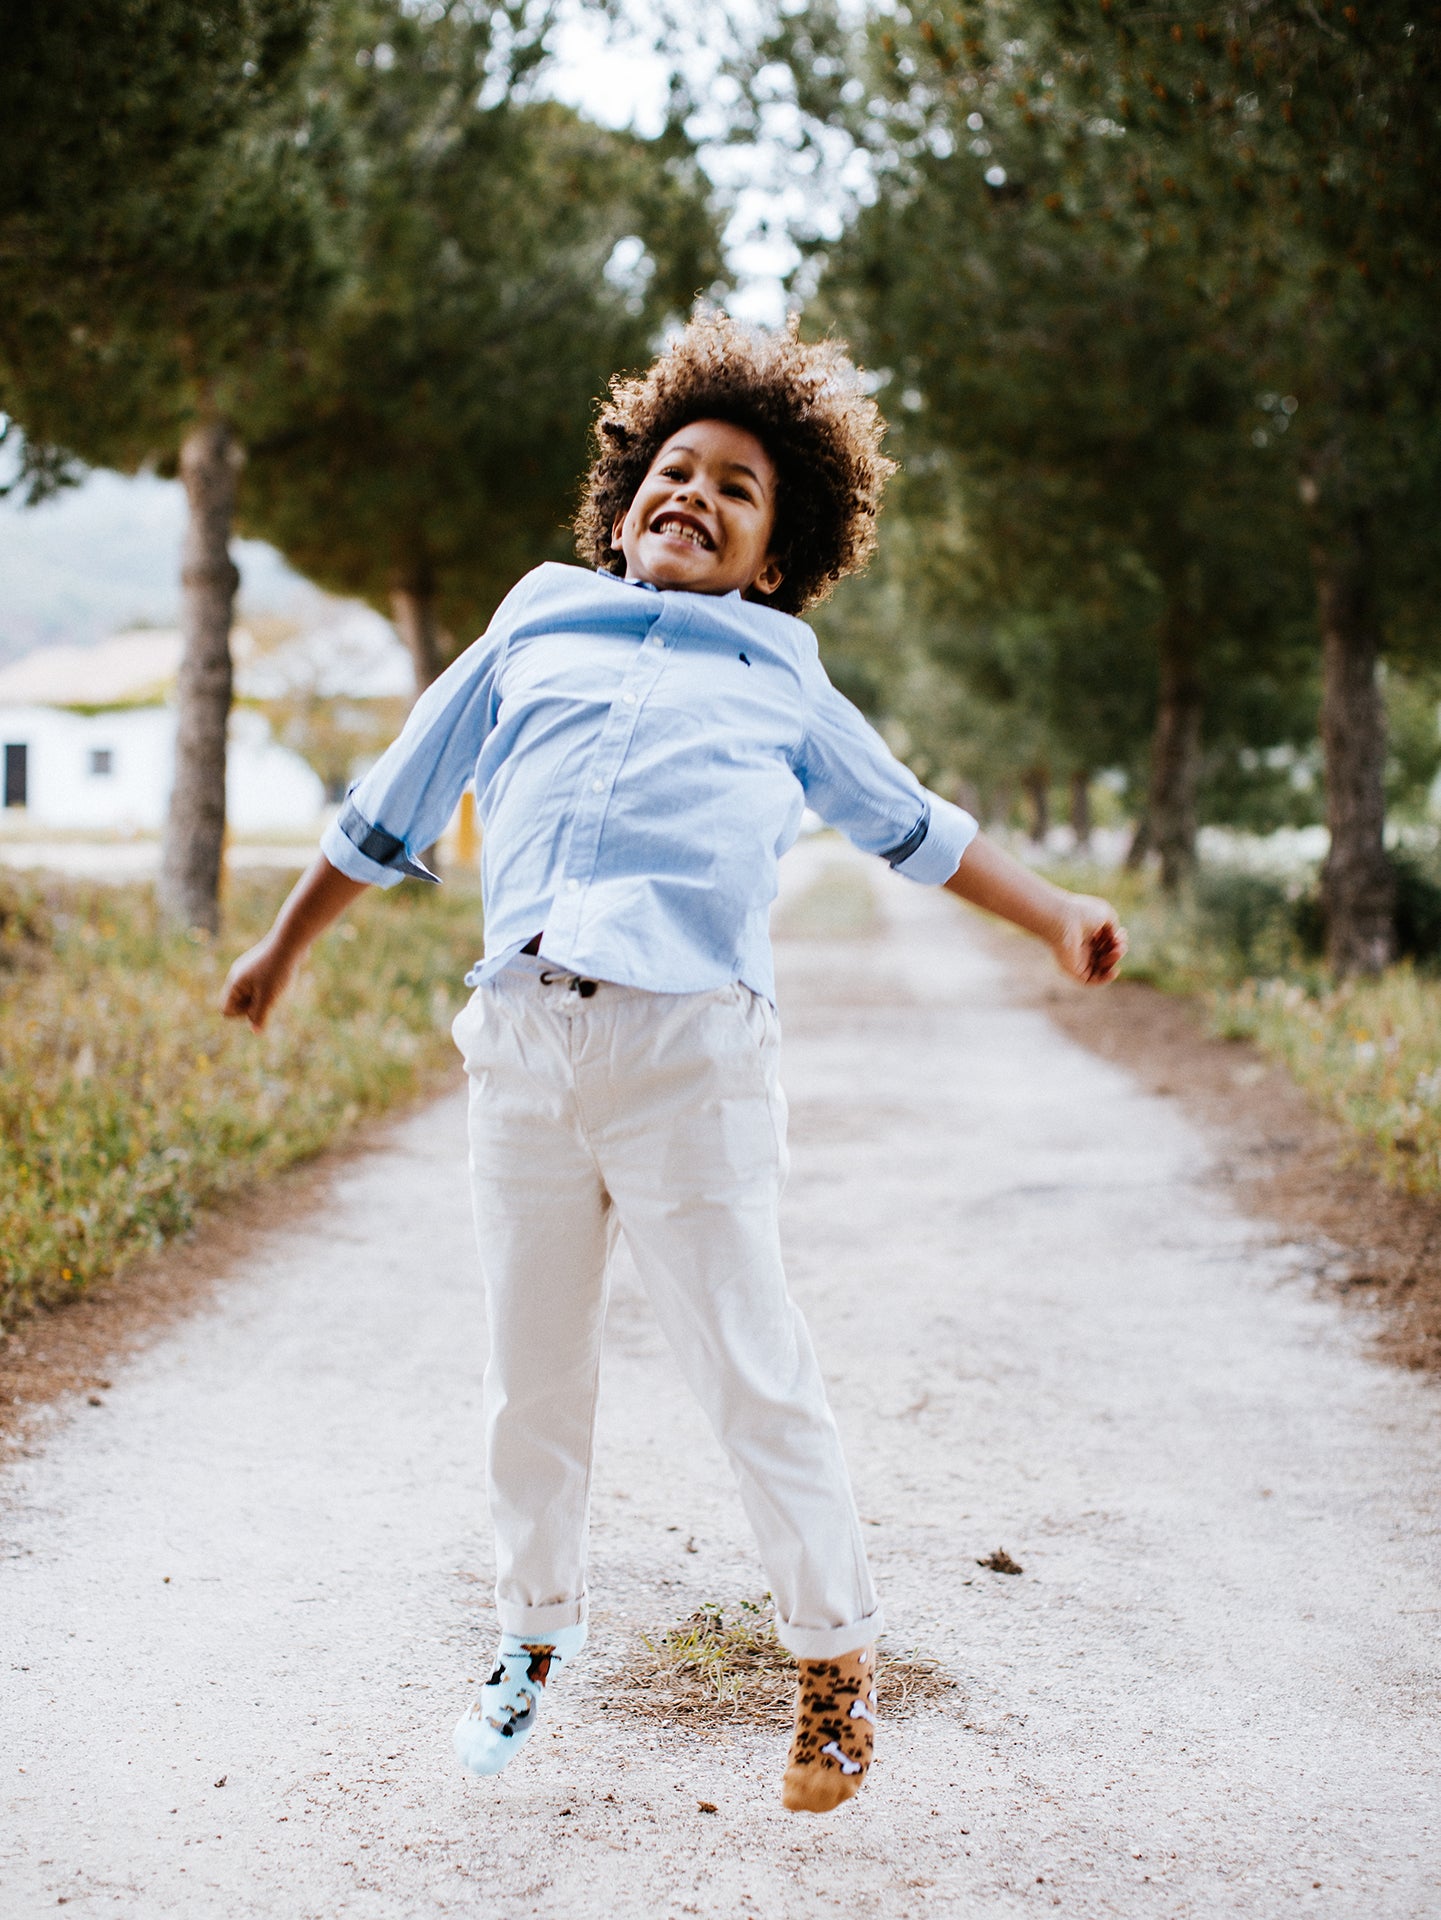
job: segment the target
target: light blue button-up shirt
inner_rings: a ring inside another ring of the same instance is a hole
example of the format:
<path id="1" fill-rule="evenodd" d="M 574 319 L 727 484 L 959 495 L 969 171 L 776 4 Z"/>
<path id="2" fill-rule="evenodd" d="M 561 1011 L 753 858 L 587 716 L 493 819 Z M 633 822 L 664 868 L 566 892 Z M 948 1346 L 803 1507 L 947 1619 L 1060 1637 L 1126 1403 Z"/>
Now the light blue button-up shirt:
<path id="1" fill-rule="evenodd" d="M 384 886 L 425 871 L 414 855 L 441 835 L 465 787 L 473 785 L 483 832 L 484 958 L 466 978 L 474 986 L 494 974 L 542 929 L 544 957 L 576 973 L 662 992 L 705 991 L 739 980 L 769 999 L 775 996 L 768 924 L 780 857 L 794 842 L 806 803 L 857 845 L 922 883 L 948 880 L 977 829 L 971 816 L 924 788 L 824 674 L 813 633 L 799 620 L 743 598 L 647 588 L 580 567 L 546 564 L 526 576 L 502 603 L 488 629 L 418 700 L 400 736 L 361 780 L 320 844 L 328 861 L 351 878 Z"/>

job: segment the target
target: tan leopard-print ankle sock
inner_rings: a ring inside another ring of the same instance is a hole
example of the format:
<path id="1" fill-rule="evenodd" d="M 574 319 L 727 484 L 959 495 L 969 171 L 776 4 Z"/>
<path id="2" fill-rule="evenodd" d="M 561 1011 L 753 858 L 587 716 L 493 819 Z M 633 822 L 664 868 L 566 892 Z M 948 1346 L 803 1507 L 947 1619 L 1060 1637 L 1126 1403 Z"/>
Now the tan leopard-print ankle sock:
<path id="1" fill-rule="evenodd" d="M 868 1648 L 823 1660 L 800 1660 L 794 1735 L 782 1788 L 783 1804 L 791 1811 L 829 1812 L 856 1794 L 863 1784 L 872 1759 L 877 1695 L 875 1650 Z"/>

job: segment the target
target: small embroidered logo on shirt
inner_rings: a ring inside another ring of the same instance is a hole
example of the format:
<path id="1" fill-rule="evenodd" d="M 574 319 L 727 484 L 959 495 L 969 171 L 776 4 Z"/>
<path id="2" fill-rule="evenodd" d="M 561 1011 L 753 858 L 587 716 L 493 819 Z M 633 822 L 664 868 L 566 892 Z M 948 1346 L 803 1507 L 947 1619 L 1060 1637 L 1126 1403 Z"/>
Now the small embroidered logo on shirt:
<path id="1" fill-rule="evenodd" d="M 740 652 L 738 656 L 741 662 L 749 667 L 751 664 L 747 656 L 744 652 Z"/>

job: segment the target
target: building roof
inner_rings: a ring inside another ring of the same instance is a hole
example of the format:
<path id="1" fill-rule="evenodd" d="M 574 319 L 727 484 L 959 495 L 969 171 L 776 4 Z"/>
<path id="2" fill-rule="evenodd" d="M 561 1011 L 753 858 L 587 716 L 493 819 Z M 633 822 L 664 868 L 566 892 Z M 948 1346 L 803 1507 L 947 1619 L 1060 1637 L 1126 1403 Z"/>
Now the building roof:
<path id="1" fill-rule="evenodd" d="M 258 634 L 241 625 L 231 632 L 237 692 L 243 699 L 275 699 L 299 692 L 352 699 L 409 698 L 415 690 L 410 656 L 388 623 L 365 606 L 316 595 L 317 607 L 302 625 L 260 622 Z M 91 646 L 45 645 L 0 668 L 0 705 L 95 708 L 159 704 L 171 694 L 180 663 L 183 636 L 172 629 L 133 629 Z"/>
<path id="2" fill-rule="evenodd" d="M 181 635 L 174 630 L 142 629 L 119 634 L 94 646 L 48 645 L 0 668 L 0 704 L 87 707 L 146 704 L 162 700 L 175 679 L 181 652 Z"/>

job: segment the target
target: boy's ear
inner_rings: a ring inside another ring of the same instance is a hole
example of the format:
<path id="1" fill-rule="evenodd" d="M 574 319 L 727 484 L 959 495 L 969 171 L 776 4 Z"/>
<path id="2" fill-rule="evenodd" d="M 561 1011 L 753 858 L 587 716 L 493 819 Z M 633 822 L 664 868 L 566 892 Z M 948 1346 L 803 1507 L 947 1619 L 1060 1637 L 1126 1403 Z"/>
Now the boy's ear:
<path id="1" fill-rule="evenodd" d="M 784 579 L 784 574 L 779 562 L 774 554 L 770 554 L 752 585 L 752 590 L 768 598 L 778 590 Z"/>
<path id="2" fill-rule="evenodd" d="M 621 537 L 626 515 L 625 511 L 616 515 L 613 522 L 610 543 L 611 551 L 621 551 Z"/>

